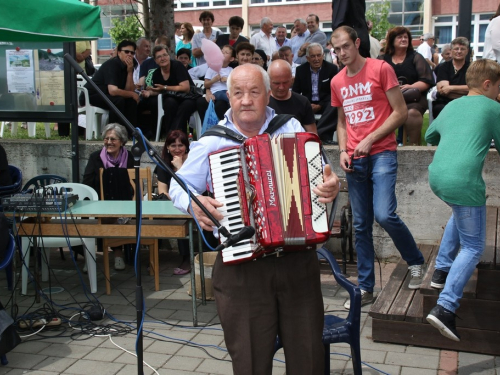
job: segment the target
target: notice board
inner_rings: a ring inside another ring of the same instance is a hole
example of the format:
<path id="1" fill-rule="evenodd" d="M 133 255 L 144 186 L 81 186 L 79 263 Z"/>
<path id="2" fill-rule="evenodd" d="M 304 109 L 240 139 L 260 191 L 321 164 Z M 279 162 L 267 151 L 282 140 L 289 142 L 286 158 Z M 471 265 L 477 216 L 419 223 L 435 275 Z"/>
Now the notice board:
<path id="1" fill-rule="evenodd" d="M 67 53 L 74 55 L 74 43 L 52 42 L 10 42 L 0 41 L 0 120 L 41 121 L 60 121 L 64 120 L 71 121 L 76 105 L 72 105 L 71 88 L 76 90 L 75 83 L 71 82 L 71 66 L 63 57 Z"/>

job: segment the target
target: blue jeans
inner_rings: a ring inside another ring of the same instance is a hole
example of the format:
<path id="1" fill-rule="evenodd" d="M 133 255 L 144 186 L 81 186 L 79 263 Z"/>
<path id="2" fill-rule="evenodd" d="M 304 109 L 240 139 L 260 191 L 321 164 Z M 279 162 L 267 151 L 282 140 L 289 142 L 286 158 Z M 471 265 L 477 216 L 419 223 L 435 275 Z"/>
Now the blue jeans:
<path id="1" fill-rule="evenodd" d="M 229 102 L 229 100 L 226 93 L 228 91 L 226 90 L 222 90 L 214 93 L 213 94 L 216 100 L 225 101 L 225 102 Z"/>
<path id="2" fill-rule="evenodd" d="M 452 209 L 452 214 L 445 229 L 436 262 L 436 269 L 449 272 L 444 289 L 440 294 L 437 304 L 453 312 L 459 307 L 458 301 L 462 298 L 464 286 L 470 278 L 480 259 L 485 248 L 486 228 L 486 206 L 463 206 L 448 204 Z"/>
<path id="3" fill-rule="evenodd" d="M 389 235 L 403 258 L 410 266 L 424 264 L 424 259 L 415 242 L 411 233 L 404 223 L 395 212 L 397 207 L 395 188 L 397 173 L 397 155 L 395 151 L 386 151 L 363 158 L 353 160 L 353 172 L 346 174 L 349 189 L 349 193 L 353 215 L 353 224 L 355 231 L 355 246 L 357 254 L 358 282 L 361 289 L 369 292 L 373 292 L 375 281 L 374 265 L 373 224 L 374 218 Z"/>

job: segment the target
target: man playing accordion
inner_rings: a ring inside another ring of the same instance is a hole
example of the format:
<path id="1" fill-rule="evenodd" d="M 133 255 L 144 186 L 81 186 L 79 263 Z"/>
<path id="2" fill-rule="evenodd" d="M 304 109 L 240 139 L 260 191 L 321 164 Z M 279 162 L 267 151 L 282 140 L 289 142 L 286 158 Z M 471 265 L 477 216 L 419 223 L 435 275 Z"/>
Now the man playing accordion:
<path id="1" fill-rule="evenodd" d="M 286 371 L 288 375 L 323 374 L 324 351 L 322 341 L 323 319 L 323 305 L 320 283 L 319 265 L 315 251 L 288 252 L 282 257 L 271 256 L 239 264 L 223 264 L 221 254 L 217 256 L 213 272 L 214 294 L 227 348 L 232 359 L 234 375 L 246 374 L 261 375 L 271 374 L 275 340 L 278 334 L 282 340 L 286 359 Z M 275 114 L 267 105 L 270 97 L 270 86 L 268 74 L 257 65 L 247 64 L 234 69 L 227 81 L 230 106 L 220 124 L 246 137 L 251 137 L 264 133 Z M 187 184 L 189 188 L 216 219 L 222 220 L 223 216 L 216 210 L 223 205 L 215 199 L 201 195 L 211 183 L 208 155 L 215 151 L 238 145 L 234 140 L 208 135 L 191 145 L 189 156 L 183 166 L 177 173 Z M 332 202 L 338 192 L 339 180 L 327 164 L 324 169 L 324 183 L 319 185 L 313 190 L 323 204 Z M 175 181 L 171 186 L 170 194 L 175 206 L 185 212 L 189 212 L 189 197 Z M 193 203 L 191 213 L 198 221 L 203 229 L 213 230 L 213 222 Z M 304 132 L 299 122 L 292 118 L 278 129 L 274 134 Z"/>

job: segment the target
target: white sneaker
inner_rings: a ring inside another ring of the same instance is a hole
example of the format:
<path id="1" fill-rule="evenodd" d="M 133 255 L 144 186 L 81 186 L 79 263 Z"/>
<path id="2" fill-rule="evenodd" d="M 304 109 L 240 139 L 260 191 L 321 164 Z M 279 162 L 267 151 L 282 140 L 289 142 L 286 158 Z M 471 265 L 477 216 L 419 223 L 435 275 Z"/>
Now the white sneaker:
<path id="1" fill-rule="evenodd" d="M 114 268 L 116 270 L 124 270 L 125 268 L 125 263 L 123 258 L 121 257 L 115 257 L 115 261 Z"/>
<path id="2" fill-rule="evenodd" d="M 82 272 L 86 274 L 88 271 L 86 261 L 82 270 Z"/>
<path id="3" fill-rule="evenodd" d="M 361 290 L 361 307 L 373 303 L 374 299 L 374 295 L 373 292 L 369 292 L 364 290 Z M 345 309 L 350 310 L 350 299 L 349 299 L 345 302 L 344 307 Z"/>

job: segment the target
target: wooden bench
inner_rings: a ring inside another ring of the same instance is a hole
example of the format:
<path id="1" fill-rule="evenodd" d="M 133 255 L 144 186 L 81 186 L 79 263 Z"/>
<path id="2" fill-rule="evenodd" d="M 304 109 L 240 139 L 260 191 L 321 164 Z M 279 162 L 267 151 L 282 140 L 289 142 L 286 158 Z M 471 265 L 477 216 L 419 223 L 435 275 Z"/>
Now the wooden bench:
<path id="1" fill-rule="evenodd" d="M 408 289 L 409 277 L 408 266 L 403 260 L 398 263 L 387 284 L 377 298 L 369 313 L 373 319 L 372 330 L 372 339 L 377 341 L 421 346 L 494 355 L 500 355 L 500 321 L 497 317 L 500 310 L 500 240 L 499 236 L 500 220 L 498 207 L 487 207 L 486 247 L 482 258 L 476 270 L 464 289 L 464 295 L 460 302 L 460 307 L 457 311 L 458 317 L 456 321 L 458 331 L 461 336 L 461 342 L 455 342 L 442 336 L 437 329 L 428 324 L 425 318 L 429 312 L 436 304 L 440 291 L 430 287 L 436 257 L 439 245 L 420 245 L 419 247 L 429 265 L 421 290 Z"/>

